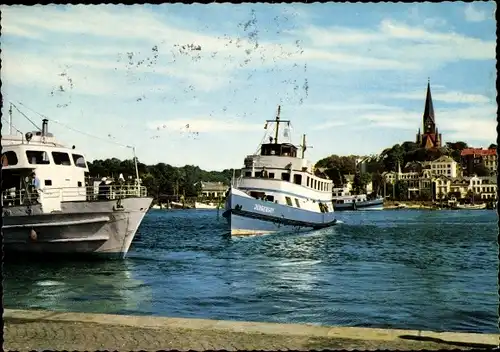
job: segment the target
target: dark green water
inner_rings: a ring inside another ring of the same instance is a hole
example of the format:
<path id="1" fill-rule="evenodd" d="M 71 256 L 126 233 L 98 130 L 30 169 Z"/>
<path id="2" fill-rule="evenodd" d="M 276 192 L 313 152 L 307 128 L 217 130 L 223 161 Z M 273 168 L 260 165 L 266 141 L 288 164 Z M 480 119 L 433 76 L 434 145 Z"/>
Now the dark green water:
<path id="1" fill-rule="evenodd" d="M 453 331 L 498 332 L 498 299 L 497 276 L 498 271 L 497 216 L 496 211 L 419 211 L 413 210 L 358 212 L 339 212 L 337 217 L 345 223 L 332 228 L 299 235 L 275 235 L 232 239 L 225 235 L 226 223 L 213 211 L 169 211 L 153 210 L 146 216 L 126 261 L 94 262 L 6 263 L 4 269 L 4 307 L 9 308 L 94 312 L 279 322 L 310 323 L 328 325 L 383 327 Z"/>

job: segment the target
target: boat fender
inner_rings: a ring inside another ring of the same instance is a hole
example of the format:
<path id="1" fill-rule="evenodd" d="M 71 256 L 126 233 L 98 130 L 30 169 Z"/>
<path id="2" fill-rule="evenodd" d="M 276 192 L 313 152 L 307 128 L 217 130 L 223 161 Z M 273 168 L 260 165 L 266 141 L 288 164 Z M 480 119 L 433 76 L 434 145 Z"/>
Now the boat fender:
<path id="1" fill-rule="evenodd" d="M 35 230 L 33 229 L 31 229 L 30 232 L 29 237 L 32 241 L 36 241 L 37 239 L 37 234 Z"/>

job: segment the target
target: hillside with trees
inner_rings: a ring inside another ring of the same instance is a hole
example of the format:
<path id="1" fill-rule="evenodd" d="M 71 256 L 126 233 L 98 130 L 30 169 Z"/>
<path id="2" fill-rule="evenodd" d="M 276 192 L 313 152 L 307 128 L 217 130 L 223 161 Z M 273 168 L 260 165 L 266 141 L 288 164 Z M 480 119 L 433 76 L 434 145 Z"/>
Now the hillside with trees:
<path id="1" fill-rule="evenodd" d="M 201 189 L 200 181 L 209 182 L 222 182 L 229 186 L 233 173 L 233 169 L 228 169 L 221 171 L 206 171 L 199 168 L 198 166 L 186 165 L 182 167 L 176 167 L 163 163 L 159 163 L 155 165 L 148 165 L 138 162 L 138 167 L 139 175 L 142 180 L 143 185 L 146 186 L 150 195 L 156 198 L 162 196 L 183 195 L 187 197 L 192 197 L 197 196 Z M 133 159 L 123 160 L 113 158 L 104 160 L 96 160 L 88 163 L 89 171 L 89 176 L 94 178 L 111 177 L 117 178 L 121 172 L 127 180 L 131 176 L 135 179 L 135 168 Z M 236 176 L 239 176 L 239 170 L 236 170 Z"/>
<path id="2" fill-rule="evenodd" d="M 351 174 L 355 174 L 354 181 L 354 191 L 363 189 L 372 180 L 374 192 L 378 192 L 383 185 L 382 172 L 397 171 L 399 162 L 402 169 L 409 163 L 417 162 L 432 161 L 444 155 L 452 157 L 456 162 L 460 163 L 460 156 L 463 149 L 469 148 L 467 143 L 461 141 L 453 142 L 448 142 L 444 147 L 437 149 L 429 149 L 421 148 L 414 142 L 407 141 L 400 144 L 396 144 L 389 148 L 384 149 L 381 154 L 368 160 L 366 167 L 367 174 L 356 175 L 356 159 L 361 157 L 354 155 L 344 156 L 332 155 L 320 160 L 316 164 L 316 168 L 325 168 L 324 173 L 333 181 L 336 186 L 342 185 L 346 182 L 344 175 Z M 484 176 L 488 175 L 488 171 L 483 164 L 478 164 L 473 171 L 479 176 Z M 405 194 L 404 185 L 397 185 L 396 189 L 397 193 Z M 492 144 L 488 148 L 496 148 L 496 145 Z"/>

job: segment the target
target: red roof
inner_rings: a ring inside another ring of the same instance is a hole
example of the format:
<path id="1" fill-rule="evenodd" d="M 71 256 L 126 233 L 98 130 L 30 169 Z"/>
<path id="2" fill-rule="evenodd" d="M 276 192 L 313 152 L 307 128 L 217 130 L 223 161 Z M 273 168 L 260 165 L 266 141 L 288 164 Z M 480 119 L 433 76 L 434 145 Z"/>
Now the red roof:
<path id="1" fill-rule="evenodd" d="M 461 156 L 473 155 L 478 156 L 483 156 L 496 155 L 497 153 L 496 149 L 491 149 L 473 148 L 465 148 L 467 149 L 463 149 L 461 153 Z"/>

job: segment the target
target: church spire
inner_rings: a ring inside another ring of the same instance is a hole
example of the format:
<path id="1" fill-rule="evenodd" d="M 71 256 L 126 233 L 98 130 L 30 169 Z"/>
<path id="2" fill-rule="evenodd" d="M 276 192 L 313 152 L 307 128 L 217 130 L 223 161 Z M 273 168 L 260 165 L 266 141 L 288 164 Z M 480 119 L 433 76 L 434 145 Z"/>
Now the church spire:
<path id="1" fill-rule="evenodd" d="M 430 78 L 428 78 L 428 83 L 426 97 L 424 112 L 423 117 L 424 125 L 431 121 L 433 122 L 431 123 L 435 123 L 435 119 L 433 105 L 430 87 Z M 426 129 L 424 126 L 424 130 Z"/>

